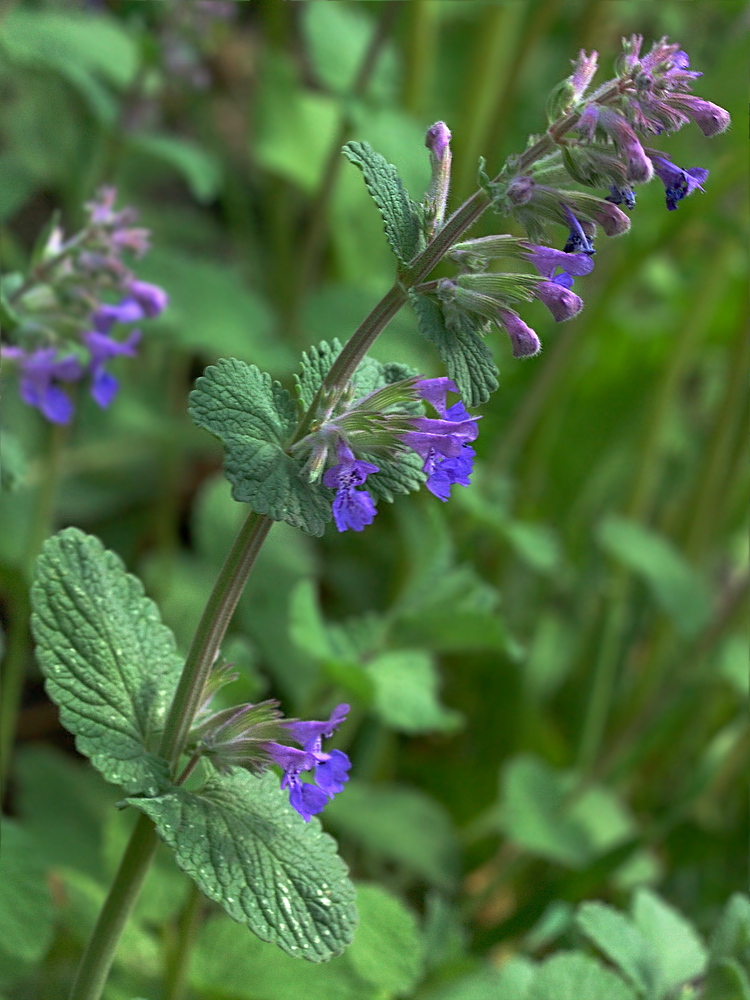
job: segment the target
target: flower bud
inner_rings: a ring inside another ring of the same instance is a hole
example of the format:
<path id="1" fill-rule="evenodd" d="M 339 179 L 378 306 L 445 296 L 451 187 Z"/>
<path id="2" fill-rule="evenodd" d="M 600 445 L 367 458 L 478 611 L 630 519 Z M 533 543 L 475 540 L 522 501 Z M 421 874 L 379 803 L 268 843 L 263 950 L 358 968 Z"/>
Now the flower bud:
<path id="1" fill-rule="evenodd" d="M 518 358 L 534 356 L 541 351 L 541 343 L 537 335 L 516 313 L 502 308 L 499 312 L 500 319 L 510 338 L 514 357 Z"/>
<path id="2" fill-rule="evenodd" d="M 425 200 L 425 205 L 428 223 L 427 230 L 428 239 L 443 226 L 449 188 L 452 157 L 450 147 L 451 132 L 443 121 L 438 121 L 428 129 L 425 140 L 425 146 L 429 149 L 432 174 L 431 182 Z"/>

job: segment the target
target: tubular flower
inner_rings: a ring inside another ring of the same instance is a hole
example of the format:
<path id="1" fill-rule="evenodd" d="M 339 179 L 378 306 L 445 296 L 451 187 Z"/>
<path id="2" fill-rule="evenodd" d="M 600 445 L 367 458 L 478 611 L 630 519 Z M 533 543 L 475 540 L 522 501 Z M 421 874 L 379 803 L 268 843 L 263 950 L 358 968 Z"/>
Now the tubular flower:
<path id="1" fill-rule="evenodd" d="M 322 480 L 324 485 L 337 491 L 333 503 L 333 514 L 337 529 L 341 532 L 348 529 L 360 531 L 373 522 L 377 512 L 370 494 L 365 490 L 358 489 L 365 481 L 368 475 L 378 471 L 379 467 L 372 463 L 356 459 L 350 449 L 342 444 L 339 449 L 340 462 L 326 471 Z"/>
<path id="2" fill-rule="evenodd" d="M 322 740 L 331 736 L 349 713 L 349 704 L 339 704 L 332 712 L 330 718 L 324 721 L 289 721 L 282 724 L 289 733 L 289 738 L 301 746 L 302 751 L 276 743 L 267 744 L 268 751 L 273 760 L 284 770 L 281 787 L 289 790 L 290 803 L 306 822 L 310 820 L 311 816 L 320 812 L 334 795 L 343 790 L 351 764 L 346 754 L 337 750 L 328 753 L 322 752 Z M 303 783 L 300 779 L 301 771 L 315 770 L 313 782 Z"/>
<path id="3" fill-rule="evenodd" d="M 427 476 L 426 488 L 445 503 L 450 497 L 451 485 L 469 486 L 475 452 L 467 442 L 476 438 L 478 431 L 476 419 L 472 418 L 461 400 L 446 408 L 447 392 L 458 392 L 455 382 L 447 378 L 424 379 L 416 385 L 419 395 L 440 414 L 441 420 L 435 421 L 428 418 L 416 418 L 417 427 L 414 432 L 408 432 L 404 437 L 409 446 L 424 458 L 423 470 Z M 436 424 L 440 424 L 440 432 L 435 434 Z"/>
<path id="4" fill-rule="evenodd" d="M 665 185 L 666 203 L 668 210 L 673 211 L 678 207 L 678 203 L 697 189 L 703 191 L 702 183 L 707 179 L 709 173 L 707 169 L 697 167 L 684 169 L 675 165 L 665 157 L 657 154 L 653 151 L 649 151 L 654 167 L 655 172 Z"/>
<path id="5" fill-rule="evenodd" d="M 77 382 L 82 376 L 84 370 L 77 358 L 72 354 L 59 358 L 55 347 L 41 348 L 29 353 L 20 348 L 10 346 L 2 348 L 3 357 L 15 360 L 19 363 L 21 376 L 19 389 L 22 400 L 28 405 L 37 408 L 48 421 L 58 424 L 68 424 L 74 411 L 72 401 L 58 383 L 65 382 Z"/>

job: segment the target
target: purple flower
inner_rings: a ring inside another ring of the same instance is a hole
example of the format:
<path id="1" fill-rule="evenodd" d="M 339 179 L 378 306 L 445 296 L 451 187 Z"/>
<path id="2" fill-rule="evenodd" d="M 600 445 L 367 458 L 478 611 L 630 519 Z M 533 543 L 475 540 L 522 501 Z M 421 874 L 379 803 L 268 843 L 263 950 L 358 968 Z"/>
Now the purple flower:
<path id="1" fill-rule="evenodd" d="M 469 486 L 475 451 L 466 442 L 476 439 L 478 432 L 477 420 L 470 415 L 461 400 L 446 408 L 447 392 L 459 392 L 453 380 L 444 378 L 424 379 L 416 384 L 417 393 L 440 414 L 440 419 L 422 417 L 413 419 L 415 430 L 402 435 L 402 441 L 424 458 L 423 470 L 427 476 L 426 488 L 444 502 L 450 498 L 450 487 L 455 484 Z"/>
<path id="2" fill-rule="evenodd" d="M 118 305 L 103 304 L 96 309 L 92 316 L 92 322 L 95 330 L 102 334 L 107 334 L 115 323 L 127 323 L 136 322 L 142 319 L 147 315 L 141 305 L 134 298 L 125 298 Z"/>
<path id="3" fill-rule="evenodd" d="M 132 280 L 127 287 L 130 296 L 142 310 L 145 317 L 153 318 L 161 314 L 168 305 L 169 298 L 166 292 L 158 286 L 149 283 L 136 280 Z"/>
<path id="4" fill-rule="evenodd" d="M 118 390 L 119 382 L 105 367 L 106 362 L 118 355 L 135 356 L 135 349 L 140 340 L 141 334 L 139 330 L 134 330 L 124 342 L 118 342 L 111 339 L 104 334 L 94 330 L 83 335 L 83 340 L 90 352 L 88 370 L 92 378 L 91 387 L 92 398 L 100 407 L 105 408 L 111 404 Z"/>
<path id="5" fill-rule="evenodd" d="M 579 254 L 592 255 L 596 252 L 590 238 L 585 232 L 581 223 L 571 211 L 564 205 L 565 212 L 570 226 L 568 238 L 562 251 L 567 254 Z"/>
<path id="6" fill-rule="evenodd" d="M 541 343 L 536 333 L 512 310 L 503 309 L 499 311 L 500 318 L 510 338 L 514 357 L 518 358 L 535 356 L 541 349 Z"/>
<path id="7" fill-rule="evenodd" d="M 19 360 L 21 375 L 19 391 L 24 402 L 40 410 L 44 417 L 52 423 L 67 424 L 71 419 L 73 412 L 73 405 L 69 397 L 57 383 L 62 382 L 74 382 L 80 379 L 84 371 L 77 358 L 72 354 L 58 359 L 56 348 L 50 347 L 36 350 L 31 354 L 27 354 L 20 349 L 6 348 L 3 352 L 5 356 L 14 356 Z"/>
<path id="8" fill-rule="evenodd" d="M 306 822 L 314 815 L 320 812 L 334 795 L 343 790 L 351 764 L 346 754 L 338 750 L 328 753 L 322 752 L 322 738 L 331 736 L 349 713 L 349 704 L 340 704 L 333 710 L 329 719 L 324 721 L 291 721 L 283 724 L 290 734 L 290 738 L 304 748 L 300 750 L 269 741 L 265 746 L 271 757 L 284 771 L 280 788 L 289 790 L 290 803 Z M 300 780 L 300 772 L 314 770 L 314 782 L 304 783 Z"/>
<path id="9" fill-rule="evenodd" d="M 378 466 L 368 462 L 355 459 L 351 451 L 344 446 L 339 449 L 341 462 L 326 471 L 322 480 L 324 485 L 337 491 L 333 503 L 333 516 L 339 533 L 348 529 L 361 531 L 374 520 L 377 511 L 368 491 L 356 489 L 365 482 L 367 476 L 378 471 Z"/>
<path id="10" fill-rule="evenodd" d="M 679 108 L 683 108 L 688 116 L 697 124 L 705 136 L 710 137 L 723 131 L 728 127 L 731 121 L 729 113 L 724 109 L 710 102 L 703 100 L 695 95 L 683 94 L 675 94 L 670 97 L 671 103 L 676 104 Z"/>
<path id="11" fill-rule="evenodd" d="M 552 279 L 538 284 L 535 290 L 536 297 L 546 305 L 557 322 L 568 320 L 579 313 L 583 307 L 583 300 L 569 289 L 574 280 L 571 275 L 564 273 Z"/>
<path id="12" fill-rule="evenodd" d="M 678 207 L 678 203 L 690 194 L 696 189 L 703 190 L 702 183 L 707 179 L 709 171 L 703 168 L 696 167 L 685 170 L 671 163 L 667 158 L 649 152 L 656 173 L 665 185 L 667 209 L 671 211 Z"/>
<path id="13" fill-rule="evenodd" d="M 550 279 L 558 267 L 565 273 L 577 277 L 589 274 L 595 266 L 590 253 L 572 253 L 530 243 L 523 243 L 527 250 L 524 255 L 532 264 L 541 276 Z"/>

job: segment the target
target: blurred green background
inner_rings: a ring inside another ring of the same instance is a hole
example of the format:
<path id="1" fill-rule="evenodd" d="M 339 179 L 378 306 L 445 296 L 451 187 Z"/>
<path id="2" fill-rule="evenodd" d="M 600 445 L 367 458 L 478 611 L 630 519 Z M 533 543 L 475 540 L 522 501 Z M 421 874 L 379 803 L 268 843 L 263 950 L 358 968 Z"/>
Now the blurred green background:
<path id="1" fill-rule="evenodd" d="M 114 184 L 152 232 L 152 248 L 137 273 L 169 291 L 170 309 L 148 325 L 139 358 L 120 363 L 121 394 L 107 413 L 82 396 L 70 432 L 53 435 L 5 384 L 0 581 L 8 647 L 28 671 L 7 808 L 46 844 L 42 857 L 68 874 L 67 895 L 89 913 L 124 836 L 109 818 L 114 794 L 77 766 L 29 654 L 23 593 L 34 552 L 45 533 L 71 523 L 97 535 L 143 578 L 184 648 L 243 512 L 230 499 L 217 442 L 190 424 L 185 403 L 193 379 L 218 356 L 239 356 L 289 384 L 300 350 L 321 339 L 346 338 L 394 280 L 392 258 L 359 174 L 337 152 L 347 138 L 365 139 L 396 165 L 415 200 L 430 179 L 424 130 L 442 118 L 454 133 L 453 207 L 473 191 L 480 154 L 493 173 L 545 125 L 545 98 L 581 48 L 598 50 L 605 80 L 624 34 L 670 35 L 703 73 L 695 92 L 731 111 L 734 129 L 709 141 L 693 126 L 654 141 L 679 165 L 709 168 L 707 187 L 667 213 L 659 181 L 639 190 L 629 235 L 599 242 L 594 273 L 578 282 L 587 307 L 580 317 L 557 328 L 538 302 L 523 313 L 546 347 L 534 360 L 514 361 L 504 338 L 493 339 L 502 384 L 483 411 L 475 481 L 444 506 L 425 493 L 382 506 L 376 523 L 360 536 L 329 533 L 318 542 L 276 525 L 239 610 L 226 654 L 243 674 L 229 697 L 280 697 L 290 714 L 313 716 L 335 696 L 355 706 L 341 744 L 354 758 L 352 783 L 323 816 L 358 878 L 377 881 L 409 904 L 458 963 L 523 947 L 533 955 L 570 940 L 569 905 L 587 897 L 625 903 L 634 885 L 650 884 L 706 931 L 729 894 L 747 880 L 746 716 L 747 213 L 744 75 L 748 56 L 748 6 L 741 2 L 609 0 L 167 3 L 5 2 L 0 5 L 0 268 L 24 271 L 37 233 L 57 208 L 68 233 L 83 222 L 82 206 L 102 183 Z M 439 363 L 404 310 L 382 336 L 373 353 L 439 375 Z M 69 787 L 56 838 L 49 836 L 51 791 Z M 57 947 L 61 981 L 77 923 L 71 917 Z M 505 221 L 488 212 L 471 235 L 505 231 Z M 168 924 L 180 899 L 157 913 Z"/>

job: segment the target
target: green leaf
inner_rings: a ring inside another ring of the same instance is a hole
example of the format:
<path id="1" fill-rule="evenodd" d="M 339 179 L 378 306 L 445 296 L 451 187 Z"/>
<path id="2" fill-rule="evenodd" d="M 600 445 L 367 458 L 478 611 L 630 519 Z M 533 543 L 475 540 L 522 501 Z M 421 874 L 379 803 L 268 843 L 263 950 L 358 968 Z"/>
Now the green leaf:
<path id="1" fill-rule="evenodd" d="M 535 965 L 529 960 L 520 956 L 515 956 L 504 963 L 500 969 L 488 964 L 477 971 L 466 975 L 442 988 L 428 994 L 430 1000 L 527 1000 L 535 972 Z"/>
<path id="2" fill-rule="evenodd" d="M 309 578 L 299 581 L 292 592 L 289 604 L 289 623 L 290 637 L 299 647 L 318 659 L 325 660 L 334 656 L 325 621 L 320 610 L 315 582 Z"/>
<path id="3" fill-rule="evenodd" d="M 750 1000 L 750 979 L 747 973 L 734 958 L 724 958 L 709 967 L 703 985 L 703 997 L 707 1000 Z"/>
<path id="4" fill-rule="evenodd" d="M 345 96 L 351 90 L 371 42 L 373 33 L 377 30 L 375 20 L 358 9 L 339 4 L 312 3 L 305 4 L 301 12 L 301 25 L 316 75 L 328 90 Z M 398 84 L 398 77 L 395 53 L 392 43 L 387 42 L 380 50 L 368 82 L 367 96 L 383 99 L 393 98 Z"/>
<path id="5" fill-rule="evenodd" d="M 518 755 L 507 762 L 502 772 L 500 807 L 500 820 L 502 828 L 515 843 L 532 853 L 556 862 L 576 868 L 582 867 L 599 855 L 623 842 L 632 832 L 634 824 L 617 797 L 607 789 L 595 785 L 571 799 L 570 793 L 575 784 L 575 773 L 557 771 L 544 762 L 530 755 Z"/>
<path id="6" fill-rule="evenodd" d="M 100 75 L 117 88 L 124 89 L 131 83 L 137 70 L 138 58 L 136 43 L 123 26 L 122 22 L 106 16 L 93 16 L 88 12 L 33 10 L 15 7 L 3 19 L 0 28 L 0 42 L 10 58 L 16 61 L 61 69 L 66 73 L 73 67 Z"/>
<path id="7" fill-rule="evenodd" d="M 698 634 L 710 621 L 712 604 L 711 592 L 702 578 L 666 538 L 635 522 L 616 516 L 609 516 L 598 526 L 597 537 L 602 547 L 647 583 L 655 599 L 672 619 L 681 634 L 689 638 Z"/>
<path id="8" fill-rule="evenodd" d="M 254 108 L 254 126 L 251 139 L 250 156 L 263 168 L 292 182 L 310 194 L 314 193 L 320 184 L 325 166 L 340 126 L 340 102 L 325 93 L 305 89 L 298 79 L 298 68 L 290 55 L 266 50 L 262 55 L 262 65 Z"/>
<path id="9" fill-rule="evenodd" d="M 449 887 L 454 884 L 458 869 L 458 847 L 454 830 L 447 813 L 435 800 L 418 790 L 395 785 L 371 785 L 353 778 L 347 784 L 346 793 L 338 796 L 326 809 L 326 817 L 332 828 L 362 844 L 374 855 L 389 859 L 411 872 L 439 886 Z"/>
<path id="10" fill-rule="evenodd" d="M 306 824 L 291 808 L 273 773 L 258 777 L 241 769 L 225 776 L 214 775 L 197 793 L 180 787 L 158 797 L 128 800 L 153 820 L 161 837 L 174 852 L 177 864 L 209 898 L 220 904 L 232 918 L 246 925 L 262 940 L 275 943 L 290 955 L 319 963 L 341 952 L 352 938 L 356 921 L 353 886 L 348 879 L 345 866 L 335 852 L 335 841 L 322 832 L 317 819 Z"/>
<path id="11" fill-rule="evenodd" d="M 711 940 L 709 960 L 712 963 L 724 958 L 734 958 L 739 960 L 746 972 L 750 973 L 750 899 L 743 894 L 735 893 L 725 906 Z"/>
<path id="12" fill-rule="evenodd" d="M 438 699 L 438 679 L 435 665 L 429 654 L 419 650 L 396 650 L 384 653 L 366 664 L 365 671 L 373 683 L 375 694 L 374 708 L 385 724 L 398 731 L 415 734 L 436 731 L 449 732 L 454 731 L 460 726 L 462 717 L 460 713 L 442 706 Z"/>
<path id="13" fill-rule="evenodd" d="M 121 796 L 120 791 L 107 784 L 99 773 L 82 760 L 48 747 L 32 744 L 21 749 L 14 761 L 16 804 L 25 826 L 35 837 L 38 855 L 47 868 L 71 867 L 103 882 L 108 878 L 103 863 L 103 828 L 107 815 L 115 812 L 115 804 Z"/>
<path id="14" fill-rule="evenodd" d="M 258 364 L 276 371 L 290 371 L 297 360 L 290 347 L 274 334 L 274 316 L 268 304 L 259 292 L 248 286 L 247 280 L 236 267 L 183 252 L 153 248 L 140 266 L 140 272 L 145 279 L 169 289 L 170 297 L 169 308 L 154 323 L 161 332 L 165 331 L 189 352 L 197 352 L 209 362 L 221 356 L 253 357 Z"/>
<path id="15" fill-rule="evenodd" d="M 348 959 L 350 949 L 343 955 L 323 963 L 300 962 L 248 933 L 246 928 L 219 914 L 209 918 L 201 928 L 192 951 L 190 980 L 200 997 L 235 998 L 239 1000 L 355 1000 L 384 1000 L 377 990 L 357 976 Z"/>
<path id="16" fill-rule="evenodd" d="M 397 169 L 366 143 L 352 141 L 344 144 L 343 154 L 362 171 L 366 186 L 378 208 L 384 223 L 387 238 L 397 258 L 403 263 L 409 263 L 424 247 L 420 208 L 412 201 L 399 177 Z"/>
<path id="17" fill-rule="evenodd" d="M 10 981 L 27 971 L 24 967 L 38 962 L 46 953 L 53 939 L 55 915 L 44 868 L 35 839 L 16 822 L 3 818 L 1 831 L 2 849 L 0 853 L 0 983 Z"/>
<path id="18" fill-rule="evenodd" d="M 127 140 L 129 146 L 174 168 L 184 179 L 197 202 L 205 203 L 214 199 L 220 189 L 222 178 L 222 163 L 215 154 L 204 149 L 189 140 L 166 134 L 143 133 L 130 135 Z"/>
<path id="19" fill-rule="evenodd" d="M 256 367 L 235 359 L 220 359 L 217 365 L 208 367 L 190 396 L 190 412 L 195 423 L 209 431 L 221 440 L 226 450 L 224 471 L 231 484 L 234 499 L 251 505 L 256 512 L 290 524 L 314 535 L 321 535 L 331 516 L 331 491 L 320 485 L 307 482 L 300 474 L 300 466 L 284 450 L 296 426 L 296 407 L 289 393 Z"/>
<path id="20" fill-rule="evenodd" d="M 37 562 L 32 594 L 32 625 L 48 694 L 59 705 L 62 724 L 75 735 L 77 749 L 88 757 L 105 778 L 132 793 L 154 794 L 167 777 L 167 763 L 153 752 L 182 667 L 172 633 L 162 624 L 155 604 L 144 595 L 141 581 L 127 573 L 119 557 L 104 548 L 99 540 L 69 527 L 46 541 Z"/>
<path id="21" fill-rule="evenodd" d="M 613 972 L 591 957 L 577 952 L 561 952 L 548 959 L 539 967 L 526 1000 L 600 1000 L 636 1000 L 636 994 Z"/>
<path id="22" fill-rule="evenodd" d="M 474 322 L 459 314 L 449 328 L 439 304 L 432 298 L 410 290 L 409 298 L 416 313 L 420 332 L 425 339 L 434 345 L 447 370 L 449 377 L 454 380 L 465 403 L 470 406 L 478 406 L 486 402 L 498 386 L 498 370 L 490 350 L 478 332 Z"/>
<path id="23" fill-rule="evenodd" d="M 378 987 L 383 996 L 403 995 L 411 991 L 420 979 L 424 962 L 424 942 L 416 918 L 398 899 L 377 885 L 357 885 L 357 906 L 360 920 L 356 935 L 347 955 L 354 969 L 363 980 Z"/>
<path id="24" fill-rule="evenodd" d="M 632 911 L 634 922 L 647 941 L 654 942 L 656 959 L 653 983 L 654 998 L 664 998 L 677 986 L 699 975 L 704 971 L 706 963 L 706 953 L 703 945 L 692 926 L 675 910 L 646 888 L 636 891 Z"/>
<path id="25" fill-rule="evenodd" d="M 627 916 L 623 915 L 612 907 L 600 902 L 586 902 L 581 905 L 576 914 L 576 922 L 584 934 L 609 958 L 617 965 L 640 992 L 645 994 L 650 990 L 654 981 L 654 971 L 655 963 L 654 948 L 658 946 L 657 941 L 648 941 Z"/>

